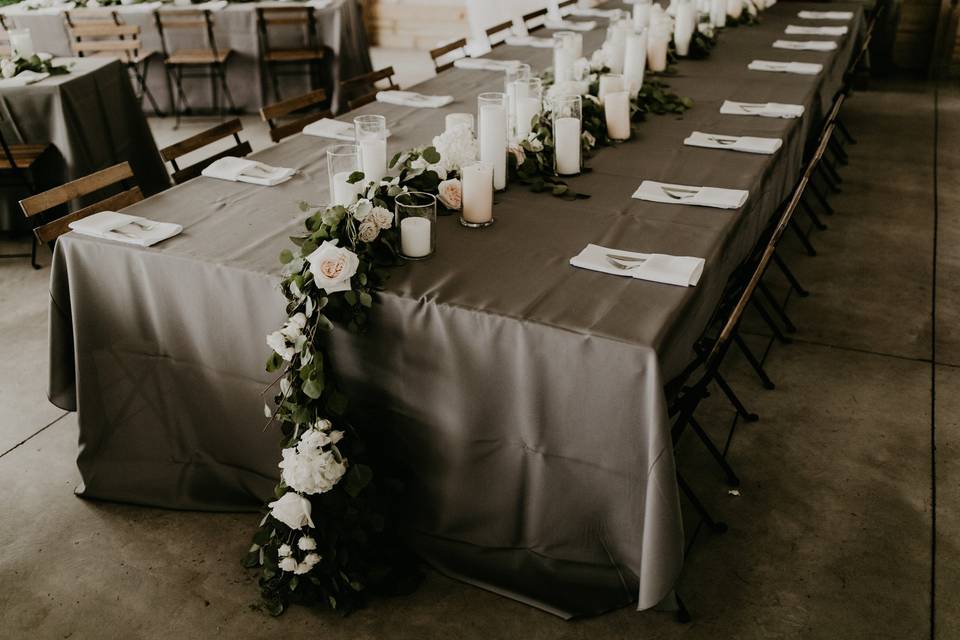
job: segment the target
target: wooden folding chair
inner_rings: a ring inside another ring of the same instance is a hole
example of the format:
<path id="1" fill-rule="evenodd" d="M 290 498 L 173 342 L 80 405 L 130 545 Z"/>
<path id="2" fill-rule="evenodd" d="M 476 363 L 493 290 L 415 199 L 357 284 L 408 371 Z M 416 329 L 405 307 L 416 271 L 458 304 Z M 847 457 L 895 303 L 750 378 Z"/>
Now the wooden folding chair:
<path id="1" fill-rule="evenodd" d="M 39 217 L 73 200 L 85 197 L 109 188 L 120 189 L 120 192 L 51 221 L 46 221 L 35 228 L 34 232 L 39 242 L 45 243 L 52 248 L 57 238 L 69 230 L 69 224 L 95 213 L 108 210 L 116 211 L 142 200 L 143 196 L 135 181 L 133 172 L 126 161 L 47 191 L 31 196 L 20 201 L 20 206 L 27 218 Z"/>
<path id="2" fill-rule="evenodd" d="M 511 33 L 513 26 L 512 20 L 489 27 L 484 31 L 489 40 L 492 47 L 503 45 L 506 39 Z"/>
<path id="3" fill-rule="evenodd" d="M 28 196 L 33 195 L 36 191 L 36 183 L 32 174 L 32 169 L 51 148 L 52 144 L 8 144 L 0 130 L 0 144 L 3 154 L 0 158 L 0 177 L 3 181 L 3 186 L 19 190 Z M 37 262 L 37 239 L 35 234 L 32 238 L 30 254 L 2 254 L 0 258 L 22 258 L 29 257 L 34 270 L 42 268 Z"/>
<path id="4" fill-rule="evenodd" d="M 459 39 L 431 50 L 429 54 L 434 64 L 436 73 L 438 74 L 453 67 L 455 59 L 460 59 L 466 57 L 466 50 L 467 42 L 465 38 Z"/>
<path id="5" fill-rule="evenodd" d="M 531 32 L 545 28 L 546 17 L 548 13 L 548 9 L 545 6 L 544 8 L 528 13 L 522 16 L 522 20 L 528 31 Z"/>
<path id="6" fill-rule="evenodd" d="M 326 93 L 322 88 L 298 97 L 266 106 L 260 109 L 261 118 L 268 124 L 271 140 L 277 143 L 284 138 L 299 132 L 307 125 L 323 118 L 332 117 L 331 111 L 323 107 L 327 101 Z M 311 108 L 315 111 L 296 116 L 295 120 L 282 124 L 278 124 L 277 120 Z"/>
<path id="7" fill-rule="evenodd" d="M 253 151 L 249 142 L 241 140 L 239 133 L 243 128 L 240 119 L 235 118 L 160 150 L 160 154 L 164 161 L 170 162 L 173 170 L 172 178 L 175 184 L 180 184 L 188 180 L 199 176 L 204 169 L 215 161 L 225 157 L 244 157 Z M 235 144 L 231 147 L 181 169 L 177 160 L 183 156 L 216 142 L 232 136 Z"/>
<path id="8" fill-rule="evenodd" d="M 103 8 L 92 8 L 67 11 L 65 17 L 73 53 L 78 57 L 93 56 L 119 57 L 136 79 L 136 91 L 138 100 L 141 104 L 145 95 L 148 99 L 156 115 L 161 117 L 165 115 L 159 107 L 147 84 L 147 77 L 150 61 L 159 52 L 143 48 L 140 27 L 136 25 L 127 25 L 121 21 L 116 11 Z"/>
<path id="9" fill-rule="evenodd" d="M 267 103 L 267 78 L 269 78 L 273 92 L 274 101 L 280 102 L 279 76 L 303 75 L 304 65 L 310 80 L 310 88 L 315 89 L 320 86 L 323 80 L 323 63 L 328 57 L 328 53 L 319 36 L 315 12 L 312 6 L 295 7 L 256 7 L 261 69 L 261 94 L 263 102 Z M 271 31 L 282 30 L 290 31 L 291 28 L 299 28 L 302 35 L 302 46 L 297 48 L 277 48 L 271 41 Z"/>
<path id="10" fill-rule="evenodd" d="M 347 97 L 348 108 L 352 110 L 373 102 L 376 98 L 376 94 L 381 90 L 395 90 L 400 88 L 393 80 L 394 70 L 392 66 L 348 79 L 340 82 L 340 88 L 341 94 Z M 378 88 L 376 83 L 386 80 L 388 84 L 385 88 Z"/>
<path id="11" fill-rule="evenodd" d="M 226 79 L 226 64 L 232 53 L 231 49 L 218 48 L 214 36 L 212 12 L 208 10 L 180 9 L 161 9 L 154 12 L 155 20 L 160 37 L 164 60 L 168 75 L 174 87 L 173 109 L 176 115 L 175 129 L 179 126 L 181 116 L 191 112 L 191 107 L 187 101 L 183 85 L 184 78 L 209 78 L 212 98 L 212 109 L 223 115 L 223 105 L 221 99 L 221 90 L 229 105 L 231 112 L 237 112 Z M 206 40 L 207 48 L 191 48 L 171 49 L 167 41 L 167 33 L 174 30 L 196 30 Z"/>

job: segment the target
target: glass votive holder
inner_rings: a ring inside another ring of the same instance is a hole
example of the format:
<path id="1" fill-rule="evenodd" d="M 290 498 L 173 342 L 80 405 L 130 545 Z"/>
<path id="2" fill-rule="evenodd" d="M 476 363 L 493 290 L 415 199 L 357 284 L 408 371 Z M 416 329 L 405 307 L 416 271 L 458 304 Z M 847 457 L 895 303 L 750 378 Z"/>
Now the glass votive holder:
<path id="1" fill-rule="evenodd" d="M 554 78 L 557 83 L 569 81 L 574 79 L 574 69 L 576 61 L 579 57 L 577 49 L 578 48 L 577 39 L 578 33 L 562 31 L 553 34 L 553 56 Z M 582 38 L 579 45 L 582 47 Z"/>
<path id="2" fill-rule="evenodd" d="M 536 77 L 532 77 L 525 80 L 519 80 L 513 83 L 512 88 L 514 97 L 512 110 L 514 138 L 518 140 L 525 139 L 531 132 L 534 120 L 542 113 L 542 80 Z"/>
<path id="3" fill-rule="evenodd" d="M 327 150 L 329 185 L 329 195 L 331 205 L 348 206 L 354 202 L 363 189 L 363 180 L 351 184 L 350 179 L 351 175 L 362 170 L 360 159 L 360 149 L 358 145 L 337 145 Z"/>
<path id="4" fill-rule="evenodd" d="M 431 194 L 423 192 L 405 192 L 397 196 L 395 200 L 396 215 L 400 231 L 401 255 L 405 258 L 413 260 L 424 259 L 434 253 L 436 241 L 437 203 L 436 197 Z"/>
<path id="5" fill-rule="evenodd" d="M 605 74 L 600 76 L 599 81 L 598 98 L 603 105 L 606 94 L 624 91 L 626 90 L 624 74 Z"/>
<path id="6" fill-rule="evenodd" d="M 495 220 L 493 216 L 493 185 L 494 167 L 490 162 L 477 161 L 461 167 L 462 203 L 460 222 L 463 226 L 470 228 L 482 228 L 491 225 Z"/>
<path id="7" fill-rule="evenodd" d="M 356 141 L 359 148 L 361 166 L 364 173 L 364 185 L 373 182 L 378 184 L 385 177 L 387 168 L 387 130 L 385 117 L 381 115 L 362 115 L 354 118 Z"/>
<path id="8" fill-rule="evenodd" d="M 457 126 L 465 125 L 473 132 L 475 133 L 475 120 L 473 114 L 467 113 L 452 113 L 445 116 L 445 131 L 450 131 Z"/>
<path id="9" fill-rule="evenodd" d="M 572 96 L 559 96 L 552 101 L 553 131 L 555 150 L 555 170 L 558 175 L 575 175 L 581 172 L 582 151 L 581 146 L 582 114 L 582 100 L 580 95 Z"/>
<path id="10" fill-rule="evenodd" d="M 507 106 L 506 94 L 492 92 L 480 94 L 478 98 L 478 137 L 480 152 L 480 160 L 491 163 L 494 168 L 494 188 L 498 191 L 505 189 L 507 181 L 507 153 L 508 131 Z"/>
<path id="11" fill-rule="evenodd" d="M 11 52 L 12 59 L 23 58 L 29 58 L 35 54 L 35 51 L 30 29 L 26 28 L 20 28 L 16 29 L 11 29 L 7 32 L 9 40 L 9 44 Z"/>

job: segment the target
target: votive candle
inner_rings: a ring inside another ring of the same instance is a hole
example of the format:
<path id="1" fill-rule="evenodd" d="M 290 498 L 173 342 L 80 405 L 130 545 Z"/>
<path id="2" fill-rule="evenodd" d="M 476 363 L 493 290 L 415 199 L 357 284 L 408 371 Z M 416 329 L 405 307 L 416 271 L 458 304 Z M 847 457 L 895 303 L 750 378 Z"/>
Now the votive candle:
<path id="1" fill-rule="evenodd" d="M 626 91 L 620 91 L 607 94 L 604 104 L 604 109 L 608 135 L 612 140 L 625 140 L 629 139 L 631 134 L 630 119 L 630 93 Z"/>
<path id="2" fill-rule="evenodd" d="M 492 164 L 480 161 L 469 164 L 461 168 L 462 196 L 462 208 L 461 223 L 469 227 L 483 227 L 493 223 L 493 186 L 494 168 Z"/>

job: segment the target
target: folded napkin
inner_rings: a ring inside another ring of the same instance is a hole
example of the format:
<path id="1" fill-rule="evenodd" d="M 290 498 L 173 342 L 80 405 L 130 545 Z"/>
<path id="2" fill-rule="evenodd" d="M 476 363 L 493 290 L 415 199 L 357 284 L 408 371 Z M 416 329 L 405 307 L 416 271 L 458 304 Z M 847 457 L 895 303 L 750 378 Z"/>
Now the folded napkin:
<path id="1" fill-rule="evenodd" d="M 836 42 L 823 40 L 817 41 L 799 41 L 778 39 L 773 44 L 774 48 L 794 50 L 827 51 L 835 50 L 838 46 Z"/>
<path id="2" fill-rule="evenodd" d="M 144 218 L 111 211 L 104 211 L 86 217 L 69 224 L 70 229 L 81 234 L 103 239 L 107 239 L 143 247 L 148 247 L 169 238 L 177 235 L 182 232 L 182 226 L 178 224 L 152 221 Z"/>
<path id="3" fill-rule="evenodd" d="M 644 180 L 632 198 L 653 202 L 711 207 L 727 209 L 737 209 L 745 203 L 749 195 L 749 191 L 730 189 L 680 185 Z"/>
<path id="4" fill-rule="evenodd" d="M 12 77 L 0 79 L 0 87 L 16 87 L 25 86 L 45 79 L 49 77 L 51 73 L 45 72 L 37 72 L 30 70 L 25 70 Z"/>
<path id="5" fill-rule="evenodd" d="M 822 69 L 822 65 L 815 63 L 791 62 L 772 61 L 762 60 L 754 60 L 747 66 L 751 70 L 790 73 L 806 75 L 817 75 Z"/>
<path id="6" fill-rule="evenodd" d="M 576 267 L 593 270 L 609 274 L 624 276 L 683 287 L 696 286 L 702 274 L 705 262 L 702 258 L 640 253 L 608 249 L 598 245 L 588 244 L 578 255 L 570 259 L 570 264 Z"/>
<path id="7" fill-rule="evenodd" d="M 355 125 L 328 118 L 324 118 L 309 124 L 303 128 L 302 133 L 309 135 L 334 139 L 347 142 L 355 142 Z"/>
<path id="8" fill-rule="evenodd" d="M 413 92 L 395 90 L 379 91 L 376 97 L 378 102 L 402 106 L 422 108 L 439 108 L 447 105 L 453 102 L 454 98 L 448 95 L 426 95 Z"/>
<path id="9" fill-rule="evenodd" d="M 608 19 L 619 15 L 619 9 L 611 9 L 607 10 L 595 8 L 586 8 L 574 7 L 569 11 L 569 15 L 580 17 L 589 17 L 604 18 Z"/>
<path id="10" fill-rule="evenodd" d="M 813 19 L 836 20 L 848 20 L 852 19 L 854 15 L 853 12 L 847 11 L 800 11 L 797 16 L 802 19 Z"/>
<path id="11" fill-rule="evenodd" d="M 214 162 L 202 171 L 202 176 L 230 181 L 238 181 L 263 186 L 273 186 L 287 181 L 297 172 L 292 168 L 274 167 L 255 161 L 243 158 L 225 157 Z"/>
<path id="12" fill-rule="evenodd" d="M 778 103 L 749 103 L 726 100 L 721 106 L 720 113 L 727 115 L 747 115 L 777 118 L 797 118 L 802 116 L 805 108 L 801 105 Z"/>
<path id="13" fill-rule="evenodd" d="M 584 32 L 593 30 L 596 26 L 596 21 L 577 21 L 549 19 L 549 17 L 545 22 L 545 28 L 553 30 L 578 31 Z"/>
<path id="14" fill-rule="evenodd" d="M 776 152 L 782 145 L 782 140 L 778 138 L 770 138 L 746 136 L 734 136 L 706 133 L 695 131 L 683 141 L 685 145 L 709 148 L 733 150 L 741 152 L 770 155 Z"/>
<path id="15" fill-rule="evenodd" d="M 785 33 L 789 35 L 810 35 L 833 36 L 842 36 L 848 33 L 848 26 L 825 26 L 815 27 L 790 25 L 785 28 Z"/>
<path id="16" fill-rule="evenodd" d="M 532 36 L 522 36 L 510 35 L 506 37 L 504 42 L 508 45 L 513 46 L 520 46 L 540 48 L 553 48 L 553 40 L 549 38 L 536 37 Z"/>
<path id="17" fill-rule="evenodd" d="M 459 69 L 498 71 L 503 71 L 509 68 L 514 68 L 521 63 L 516 60 L 495 60 L 483 58 L 461 58 L 454 61 L 454 66 Z"/>

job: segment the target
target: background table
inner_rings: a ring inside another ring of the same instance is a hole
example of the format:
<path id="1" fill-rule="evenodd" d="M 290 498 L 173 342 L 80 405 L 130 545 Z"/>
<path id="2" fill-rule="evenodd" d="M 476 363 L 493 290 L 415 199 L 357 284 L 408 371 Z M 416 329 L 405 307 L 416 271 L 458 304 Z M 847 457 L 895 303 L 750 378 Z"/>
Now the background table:
<path id="1" fill-rule="evenodd" d="M 226 71 L 227 82 L 236 106 L 244 111 L 255 112 L 264 104 L 261 98 L 261 71 L 259 63 L 259 41 L 255 8 L 261 3 L 232 3 L 222 10 L 213 12 L 214 32 L 218 49 L 231 48 L 233 52 Z M 333 54 L 325 87 L 337 106 L 336 89 L 340 80 L 371 71 L 369 47 L 358 0 L 334 0 L 328 7 L 316 9 L 318 37 Z M 25 11 L 13 6 L 3 12 L 18 27 L 31 29 L 36 49 L 59 55 L 72 55 L 65 18 L 62 13 Z M 148 6 L 128 5 L 115 7 L 124 22 L 141 27 L 142 42 L 145 50 L 163 51 L 152 10 Z M 171 93 L 162 59 L 159 55 L 151 61 L 147 85 L 162 107 L 171 110 Z M 210 82 L 205 79 L 184 80 L 188 102 L 195 108 L 208 108 L 211 104 Z M 303 76 L 284 76 L 281 80 L 281 98 L 294 97 L 310 91 L 308 70 L 304 64 Z M 195 48 L 208 46 L 200 38 L 201 30 L 182 30 L 179 34 L 172 32 L 167 35 L 175 46 Z M 274 47 L 303 46 L 300 34 L 290 29 L 271 39 Z M 279 2 L 268 2 L 262 6 L 277 6 Z M 275 101 L 271 92 L 267 102 Z M 282 4 L 296 6 L 295 1 Z"/>
<path id="2" fill-rule="evenodd" d="M 38 188 L 49 188 L 123 161 L 130 162 L 143 192 L 152 195 L 169 186 L 169 178 L 143 114 L 138 107 L 125 67 L 115 60 L 104 58 L 62 59 L 54 62 L 70 66 L 70 74 L 54 76 L 28 86 L 0 88 L 0 124 L 8 144 L 54 144 L 55 152 L 34 175 L 39 181 Z M 24 195 L 11 192 L 0 210 L 0 230 L 27 229 L 16 199 Z"/>
<path id="3" fill-rule="evenodd" d="M 696 101 L 685 117 L 652 117 L 634 141 L 597 152 L 590 173 L 571 180 L 573 188 L 593 195 L 587 201 L 565 202 L 515 186 L 497 197 L 496 224 L 482 231 L 465 229 L 452 216 L 438 221 L 438 251 L 432 258 L 396 269 L 374 308 L 368 333 L 357 337 L 338 330 L 331 338 L 331 360 L 353 399 L 352 416 L 370 438 L 394 450 L 410 473 L 409 528 L 416 548 L 444 572 L 562 615 L 596 613 L 637 600 L 641 609 L 653 606 L 671 591 L 681 569 L 684 540 L 663 386 L 685 364 L 734 267 L 744 258 L 797 179 L 810 134 L 839 86 L 857 38 L 860 13 L 835 52 L 787 52 L 770 48 L 799 10 L 823 6 L 788 3 L 767 11 L 759 27 L 726 30 L 709 61 L 682 61 L 670 87 Z M 58 245 L 52 272 L 51 399 L 63 408 L 80 408 L 82 496 L 179 508 L 226 509 L 255 506 L 270 494 L 278 474 L 276 433 L 262 433 L 264 336 L 284 321 L 277 255 L 302 228 L 296 200 L 326 201 L 325 141 L 300 135 L 256 155 L 266 163 L 298 168 L 299 176 L 273 189 L 200 178 L 130 208 L 131 213 L 184 224 L 185 233 L 148 251 L 67 234 Z M 477 94 L 504 86 L 501 73 L 453 70 L 422 84 L 420 92 L 453 94 L 457 102 L 439 111 L 372 104 L 359 112 L 385 114 L 391 131 L 390 153 L 426 142 L 443 128 L 444 113 L 475 110 Z M 574 269 L 567 261 L 589 242 L 622 249 L 705 257 L 707 266 L 697 288 L 680 288 Z M 750 200 L 738 211 L 647 203 L 629 197 L 643 179 L 750 190 Z M 784 147 L 773 157 L 685 147 L 682 139 L 693 131 L 782 137 Z M 802 103 L 807 113 L 798 120 L 721 116 L 718 107 L 726 99 Z M 823 62 L 825 71 L 813 77 L 747 71 L 753 58 Z M 549 65 L 551 51 L 501 47 L 492 56 L 524 59 L 539 70 Z M 601 45 L 603 31 L 585 34 L 586 52 Z"/>

